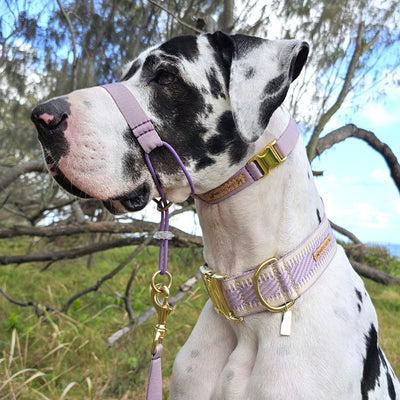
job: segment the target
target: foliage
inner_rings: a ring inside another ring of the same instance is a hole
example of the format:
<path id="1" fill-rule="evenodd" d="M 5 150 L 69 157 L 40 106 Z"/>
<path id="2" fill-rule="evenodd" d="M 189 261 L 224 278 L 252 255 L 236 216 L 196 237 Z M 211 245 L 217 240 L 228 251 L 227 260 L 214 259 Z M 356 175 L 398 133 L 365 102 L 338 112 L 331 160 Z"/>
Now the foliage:
<path id="1" fill-rule="evenodd" d="M 119 341 L 114 348 L 107 348 L 107 337 L 129 322 L 121 297 L 130 274 L 128 270 L 121 273 L 96 293 L 91 293 L 77 301 L 66 315 L 50 313 L 38 320 L 32 313 L 32 309 L 12 305 L 1 299 L 0 320 L 0 399 L 6 399 L 8 394 L 15 395 L 20 399 L 41 399 L 45 397 L 58 400 L 69 386 L 67 398 L 119 399 L 136 397 L 136 393 L 143 393 L 150 360 L 149 354 L 153 331 L 154 317 L 142 326 Z M 107 252 L 96 258 L 96 269 L 86 269 L 84 261 L 60 263 L 49 270 L 41 272 L 37 267 L 29 265 L 19 269 L 8 267 L 3 268 L 0 284 L 16 297 L 33 298 L 44 306 L 49 303 L 60 304 L 73 293 L 93 283 L 127 255 L 131 250 L 121 249 Z M 199 284 L 178 307 L 168 321 L 168 334 L 163 358 L 164 374 L 169 376 L 175 354 L 185 341 L 207 297 L 205 289 Z M 137 317 L 151 305 L 148 289 L 148 285 L 157 265 L 158 249 L 152 247 L 142 251 L 135 261 L 141 265 L 132 288 L 132 305 Z M 172 249 L 169 268 L 174 277 L 173 294 L 187 277 L 196 271 L 201 262 L 200 250 Z"/>
<path id="2" fill-rule="evenodd" d="M 60 399 L 64 393 L 66 399 L 143 399 L 150 359 L 149 354 L 153 331 L 154 317 L 136 330 L 125 336 L 112 348 L 107 347 L 106 338 L 129 322 L 120 297 L 130 272 L 124 271 L 113 279 L 106 287 L 79 299 L 66 316 L 50 313 L 39 319 L 32 315 L 32 310 L 11 305 L 1 298 L 0 320 L 0 398 L 5 399 L 13 395 L 22 400 L 48 399 Z M 21 268 L 3 267 L 0 284 L 15 296 L 23 294 L 25 298 L 33 297 L 44 305 L 51 302 L 60 303 L 70 294 L 90 284 L 126 256 L 129 249 L 112 250 L 96 258 L 96 269 L 87 269 L 82 261 L 61 263 L 41 273 L 36 266 L 28 265 Z M 187 298 L 177 305 L 177 309 L 168 320 L 168 329 L 163 356 L 164 383 L 166 392 L 173 361 L 177 352 L 186 340 L 207 297 L 204 287 L 200 282 L 189 294 Z M 366 284 L 379 313 L 381 343 L 396 372 L 400 373 L 400 334 L 397 320 L 400 309 L 400 295 L 398 287 L 383 286 L 369 281 Z M 132 288 L 134 294 L 132 305 L 137 316 L 150 306 L 148 285 L 157 261 L 157 248 L 151 248 L 141 253 L 136 261 L 142 265 Z M 172 294 L 187 276 L 195 272 L 201 262 L 201 254 L 185 249 L 174 249 L 171 253 L 171 270 L 174 277 Z"/>

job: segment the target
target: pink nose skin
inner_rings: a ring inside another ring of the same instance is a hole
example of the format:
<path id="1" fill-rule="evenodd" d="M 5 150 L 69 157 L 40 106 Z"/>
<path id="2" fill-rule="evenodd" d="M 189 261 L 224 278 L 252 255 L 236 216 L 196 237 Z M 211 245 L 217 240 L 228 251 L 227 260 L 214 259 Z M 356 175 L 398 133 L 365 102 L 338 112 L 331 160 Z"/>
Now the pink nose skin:
<path id="1" fill-rule="evenodd" d="M 47 124 L 45 125 L 49 125 L 50 123 L 54 118 L 54 116 L 46 113 L 40 114 L 38 118 L 42 120 Z"/>

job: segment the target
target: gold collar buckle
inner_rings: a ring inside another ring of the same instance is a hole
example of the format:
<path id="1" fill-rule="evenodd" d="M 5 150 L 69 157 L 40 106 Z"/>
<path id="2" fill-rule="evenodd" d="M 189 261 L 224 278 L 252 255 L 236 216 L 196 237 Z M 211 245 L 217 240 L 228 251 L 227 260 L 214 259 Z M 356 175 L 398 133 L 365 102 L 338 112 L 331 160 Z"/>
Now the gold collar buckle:
<path id="1" fill-rule="evenodd" d="M 210 297 L 214 305 L 215 310 L 219 313 L 225 316 L 228 320 L 237 321 L 242 321 L 244 318 L 237 318 L 234 314 L 227 301 L 224 295 L 222 284 L 223 279 L 227 278 L 228 276 L 216 273 L 204 265 L 200 267 L 200 269 L 205 285 L 208 291 Z"/>
<path id="2" fill-rule="evenodd" d="M 248 164 L 255 162 L 259 168 L 263 173 L 263 176 L 258 179 L 260 179 L 267 175 L 271 169 L 275 168 L 283 162 L 287 158 L 282 156 L 276 145 L 276 140 L 274 140 L 265 147 L 261 153 L 257 154 L 248 161 Z"/>

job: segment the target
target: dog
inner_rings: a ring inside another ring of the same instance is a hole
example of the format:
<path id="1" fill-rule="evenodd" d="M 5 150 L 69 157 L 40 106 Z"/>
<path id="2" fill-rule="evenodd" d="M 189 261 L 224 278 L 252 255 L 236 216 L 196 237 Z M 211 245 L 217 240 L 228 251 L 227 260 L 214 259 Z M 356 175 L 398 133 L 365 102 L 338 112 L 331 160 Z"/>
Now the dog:
<path id="1" fill-rule="evenodd" d="M 239 399 L 243 400 L 278 399 L 400 399 L 400 384 L 378 343 L 378 325 L 376 313 L 362 281 L 352 268 L 342 248 L 336 244 L 325 216 L 324 205 L 317 191 L 301 138 L 293 139 L 286 159 L 278 154 L 279 164 L 264 171 L 266 176 L 243 188 L 239 187 L 248 177 L 240 168 L 256 163 L 255 171 L 261 172 L 266 150 L 274 152 L 275 145 L 292 124 L 290 114 L 282 105 L 290 85 L 299 75 L 306 61 L 309 49 L 307 43 L 295 40 L 272 41 L 243 35 L 218 33 L 176 37 L 143 52 L 126 67 L 120 82 L 135 96 L 161 138 L 175 149 L 191 177 L 197 194 L 196 205 L 203 233 L 205 266 L 203 276 L 212 300 L 207 301 L 189 338 L 176 357 L 173 368 L 170 392 L 170 399 Z M 159 194 L 144 159 L 144 153 L 112 98 L 101 86 L 76 91 L 37 106 L 32 113 L 49 171 L 64 189 L 79 197 L 100 199 L 112 213 L 122 213 L 140 210 Z M 166 196 L 171 202 L 183 202 L 191 193 L 187 179 L 173 156 L 163 147 L 157 147 L 149 155 Z M 299 272 L 294 266 L 304 249 L 309 274 Z M 265 281 L 275 292 L 271 296 L 264 290 Z M 239 305 L 226 298 L 237 293 Z M 254 296 L 245 305 L 246 296 Z"/>

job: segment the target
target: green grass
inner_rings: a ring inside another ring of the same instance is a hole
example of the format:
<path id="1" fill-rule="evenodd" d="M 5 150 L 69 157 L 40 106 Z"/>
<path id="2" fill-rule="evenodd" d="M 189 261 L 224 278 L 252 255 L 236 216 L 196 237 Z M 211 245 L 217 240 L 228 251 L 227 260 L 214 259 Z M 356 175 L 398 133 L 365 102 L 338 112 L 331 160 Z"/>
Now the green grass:
<path id="1" fill-rule="evenodd" d="M 132 270 L 136 264 L 142 265 L 132 286 L 132 303 L 135 313 L 139 315 L 150 306 L 148 287 L 152 275 L 158 268 L 158 249 L 151 247 L 142 251 L 135 260 L 120 273 L 98 290 L 76 300 L 66 315 L 50 313 L 39 319 L 30 307 L 21 307 L 11 304 L 0 296 L 0 399 L 34 400 L 39 399 L 61 400 L 66 399 L 144 399 L 155 316 L 142 326 L 120 339 L 112 349 L 107 346 L 107 338 L 129 322 L 121 297 Z M 132 247 L 97 254 L 92 269 L 86 268 L 86 259 L 58 262 L 41 272 L 42 265 L 1 266 L 0 286 L 11 296 L 20 300 L 33 299 L 43 305 L 61 306 L 76 292 L 94 284 L 100 277 L 106 274 L 133 251 Z M 165 392 L 167 393 L 172 364 L 177 352 L 184 343 L 196 321 L 199 313 L 207 298 L 206 290 L 199 283 L 179 304 L 168 320 L 168 334 L 164 342 L 163 365 Z M 380 338 L 382 346 L 396 372 L 400 374 L 400 327 L 399 322 L 400 300 L 400 288 L 395 286 L 385 286 L 366 280 L 366 285 L 376 306 L 380 322 Z M 175 293 L 181 283 L 194 273 L 202 262 L 201 250 L 171 249 L 169 261 L 169 271 L 173 274 L 174 280 L 171 292 Z M 2 246 L 0 253 L 21 251 L 34 247 L 40 251 L 41 244 L 22 242 L 6 249 Z"/>

